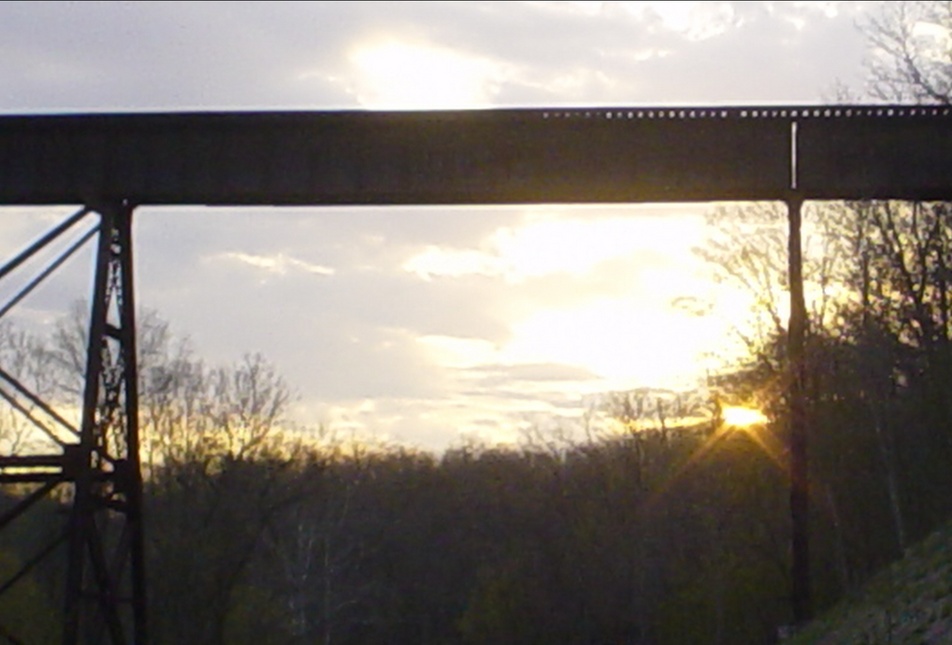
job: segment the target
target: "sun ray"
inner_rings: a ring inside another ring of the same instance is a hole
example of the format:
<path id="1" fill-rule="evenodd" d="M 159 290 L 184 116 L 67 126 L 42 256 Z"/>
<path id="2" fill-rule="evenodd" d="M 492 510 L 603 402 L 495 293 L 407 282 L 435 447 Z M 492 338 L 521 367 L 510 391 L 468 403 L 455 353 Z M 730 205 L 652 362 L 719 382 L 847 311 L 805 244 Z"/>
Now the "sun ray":
<path id="1" fill-rule="evenodd" d="M 770 428 L 769 419 L 760 409 L 742 406 L 725 406 L 721 409 L 720 422 L 713 422 L 714 426 L 710 434 L 704 441 L 683 463 L 679 465 L 649 498 L 646 502 L 646 511 L 660 503 L 672 486 L 706 457 L 721 443 L 737 433 L 742 433 L 756 445 L 770 461 L 774 463 L 781 472 L 788 472 L 786 453 L 782 442 Z"/>

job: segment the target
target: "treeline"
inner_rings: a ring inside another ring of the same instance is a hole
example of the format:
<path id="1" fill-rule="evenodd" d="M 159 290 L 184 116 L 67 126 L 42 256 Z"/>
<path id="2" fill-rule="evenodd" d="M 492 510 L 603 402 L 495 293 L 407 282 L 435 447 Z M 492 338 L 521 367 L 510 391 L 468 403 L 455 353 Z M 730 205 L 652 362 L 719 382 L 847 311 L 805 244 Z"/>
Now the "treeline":
<path id="1" fill-rule="evenodd" d="M 219 451 L 165 459 L 151 471 L 146 493 L 150 628 L 157 643 L 572 643 L 705 642 L 766 642 L 786 613 L 783 551 L 785 530 L 783 474 L 749 436 L 698 428 L 645 431 L 577 446 L 553 445 L 501 450 L 468 446 L 437 456 L 394 448 L 383 450 L 339 443 L 320 447 L 277 438 L 239 454 Z M 28 642 L 56 642 L 62 563 L 53 561 L 0 601 L 2 624 Z M 22 559 L 63 525 L 52 501 L 49 514 L 4 537 L 2 562 Z"/>
<path id="2" fill-rule="evenodd" d="M 291 462 L 276 456 L 222 461 L 211 474 L 188 464 L 166 469 L 151 487 L 149 510 L 153 617 L 159 642 L 481 643 L 766 642 L 785 616 L 784 475 L 747 435 L 719 436 L 699 429 L 668 432 L 652 431 L 563 450 L 490 450 L 473 448 L 450 451 L 441 458 L 403 451 L 365 452 L 356 447 L 334 456 L 312 452 Z"/>

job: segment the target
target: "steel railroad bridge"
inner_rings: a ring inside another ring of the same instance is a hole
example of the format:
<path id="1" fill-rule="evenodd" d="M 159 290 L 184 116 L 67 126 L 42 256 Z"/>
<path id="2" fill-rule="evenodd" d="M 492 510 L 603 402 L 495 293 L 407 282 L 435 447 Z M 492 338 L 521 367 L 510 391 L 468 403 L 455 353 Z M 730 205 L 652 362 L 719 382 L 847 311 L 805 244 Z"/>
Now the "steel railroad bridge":
<path id="1" fill-rule="evenodd" d="M 790 225 L 791 484 L 793 612 L 798 622 L 809 615 L 805 421 L 802 396 L 803 301 L 799 234 L 801 205 L 807 200 L 952 200 L 952 108 L 941 106 L 793 106 L 536 109 L 424 112 L 161 113 L 0 116 L 0 205 L 79 205 L 79 210 L 0 268 L 2 280 L 53 242 L 92 219 L 93 225 L 0 309 L 0 317 L 17 304 L 87 240 L 97 244 L 81 420 L 77 428 L 0 365 L 0 395 L 61 447 L 54 455 L 0 455 L 0 483 L 28 483 L 36 487 L 0 516 L 0 530 L 58 487 L 68 488 L 69 518 L 60 537 L 26 561 L 22 570 L 0 585 L 0 595 L 13 589 L 39 563 L 56 552 L 67 552 L 62 643 L 147 643 L 144 559 L 131 224 L 134 208 L 146 205 L 401 205 L 687 202 L 777 200 L 787 203 Z M 0 641 L 21 642 L 0 625 Z"/>

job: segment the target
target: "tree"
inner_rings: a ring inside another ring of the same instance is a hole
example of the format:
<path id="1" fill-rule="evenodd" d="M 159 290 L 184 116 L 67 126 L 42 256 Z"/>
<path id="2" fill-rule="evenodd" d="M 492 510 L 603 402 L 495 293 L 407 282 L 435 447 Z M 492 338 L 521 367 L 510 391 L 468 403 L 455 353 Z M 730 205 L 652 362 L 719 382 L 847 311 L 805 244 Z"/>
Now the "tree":
<path id="1" fill-rule="evenodd" d="M 259 355 L 247 356 L 234 365 L 211 369 L 195 355 L 187 340 L 179 340 L 158 313 L 146 310 L 139 314 L 140 445 L 146 478 L 147 566 L 150 576 L 153 634 L 157 642 L 236 642 L 234 634 L 265 623 L 269 616 L 250 572 L 261 551 L 260 542 L 282 508 L 299 500 L 302 487 L 292 471 L 301 446 L 287 438 L 281 428 L 292 392 L 272 365 Z M 85 365 L 88 307 L 77 302 L 46 337 L 9 328 L 0 329 L 0 356 L 20 380 L 65 410 L 82 393 Z M 16 426 L 6 440 L 23 442 L 24 433 Z"/>
<path id="2" fill-rule="evenodd" d="M 0 365 L 34 394 L 47 399 L 56 387 L 48 366 L 49 353 L 46 346 L 34 335 L 5 321 L 0 323 Z M 36 413 L 36 406 L 20 397 L 5 382 L 0 384 L 0 392 L 8 403 L 16 402 L 16 406 L 4 404 L 0 414 L 0 454 L 11 455 L 37 449 L 49 451 L 52 438 L 37 432 L 36 428 L 23 412 L 27 411 L 32 415 Z M 56 432 L 52 432 L 53 437 L 59 436 Z"/>
<path id="3" fill-rule="evenodd" d="M 869 19 L 862 27 L 874 54 L 868 64 L 868 94 L 879 101 L 949 104 L 952 98 L 952 2 L 917 1 L 913 2 L 884 2 L 880 14 Z"/>
<path id="4" fill-rule="evenodd" d="M 824 253 L 805 243 L 805 275 L 816 277 L 806 289 L 816 295 L 807 336 L 807 388 L 811 429 L 814 499 L 819 500 L 820 550 L 813 559 L 836 561 L 843 587 L 871 572 L 952 511 L 952 502 L 945 493 L 951 482 L 946 465 L 952 456 L 952 258 L 952 211 L 947 204 L 873 203 L 810 205 L 819 216 L 805 230 L 814 229 Z M 867 94 L 878 101 L 952 104 L 952 2 L 886 3 L 881 13 L 863 26 L 873 50 Z M 786 331 L 777 303 L 785 289 L 779 227 L 771 230 L 769 212 L 755 206 L 738 211 L 722 210 L 711 217 L 719 238 L 703 252 L 720 276 L 748 290 L 758 302 L 760 326 L 750 326 L 765 333 L 744 337 L 752 356 L 742 371 L 729 377 L 734 386 L 751 378 L 764 384 L 784 373 L 777 367 L 788 359 L 779 340 Z"/>
<path id="5" fill-rule="evenodd" d="M 919 473 L 940 455 L 952 458 L 952 353 L 952 329 L 950 325 L 952 290 L 952 208 L 947 204 L 876 203 L 853 206 L 858 220 L 867 228 L 870 259 L 862 275 L 863 296 L 861 306 L 864 331 L 870 327 L 870 307 L 879 307 L 873 314 L 880 327 L 895 340 L 899 354 L 893 364 L 894 373 L 879 393 L 890 392 L 890 396 L 877 399 L 897 403 L 903 398 L 916 400 L 916 404 L 902 406 L 920 422 L 906 425 L 938 427 L 945 436 L 940 440 L 935 431 L 919 437 L 917 444 L 929 446 L 925 463 L 905 463 Z M 952 2 L 918 2 L 884 3 L 881 12 L 861 26 L 874 53 L 869 62 L 868 95 L 877 100 L 949 105 L 952 101 Z M 897 464 L 904 457 L 901 443 L 883 454 Z M 952 504 L 941 504 L 931 523 L 952 509 Z M 931 496 L 925 490 L 905 501 L 915 503 Z M 873 303 L 868 297 L 869 288 L 875 289 L 878 296 Z M 891 447 L 898 444 L 886 431 Z"/>

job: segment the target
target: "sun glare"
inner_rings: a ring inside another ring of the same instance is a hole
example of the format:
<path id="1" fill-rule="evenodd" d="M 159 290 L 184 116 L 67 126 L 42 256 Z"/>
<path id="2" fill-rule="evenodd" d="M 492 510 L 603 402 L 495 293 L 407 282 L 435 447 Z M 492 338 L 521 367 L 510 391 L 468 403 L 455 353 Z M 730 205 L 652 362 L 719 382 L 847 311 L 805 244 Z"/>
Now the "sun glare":
<path id="1" fill-rule="evenodd" d="M 509 338 L 499 343 L 472 344 L 465 339 L 426 339 L 427 348 L 441 365 L 478 364 L 482 361 L 513 365 L 526 364 L 567 365 L 587 371 L 590 379 L 583 385 L 572 382 L 573 389 L 620 390 L 646 386 L 679 389 L 691 386 L 731 355 L 730 331 L 748 309 L 750 304 L 727 286 L 713 284 L 697 266 L 690 247 L 700 242 L 704 221 L 690 207 L 681 206 L 668 209 L 610 211 L 603 209 L 564 210 L 542 209 L 529 213 L 517 224 L 500 227 L 474 248 L 465 249 L 428 246 L 403 264 L 403 269 L 426 281 L 474 275 L 504 285 L 520 296 L 499 301 L 496 313 L 509 327 Z"/>
<path id="2" fill-rule="evenodd" d="M 740 406 L 725 406 L 722 410 L 722 415 L 725 426 L 744 428 L 766 423 L 770 420 L 758 409 Z"/>
<path id="3" fill-rule="evenodd" d="M 441 47 L 391 40 L 386 40 L 358 47 L 351 54 L 350 59 L 356 71 L 357 83 L 356 92 L 358 101 L 368 109 L 452 109 L 482 107 L 491 104 L 491 81 L 498 71 L 497 66 L 490 61 Z"/>
<path id="4" fill-rule="evenodd" d="M 578 366 L 588 370 L 615 389 L 628 389 L 652 383 L 658 386 L 674 387 L 680 377 L 694 372 L 704 346 L 698 339 L 707 340 L 703 323 L 685 316 L 658 311 L 647 311 L 637 303 L 621 298 L 606 298 L 563 309 L 546 309 L 512 325 L 513 335 L 503 354 L 512 362 L 551 362 Z"/>

